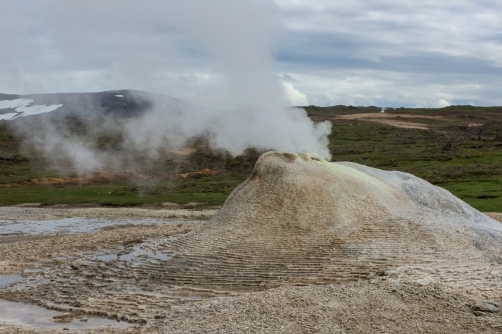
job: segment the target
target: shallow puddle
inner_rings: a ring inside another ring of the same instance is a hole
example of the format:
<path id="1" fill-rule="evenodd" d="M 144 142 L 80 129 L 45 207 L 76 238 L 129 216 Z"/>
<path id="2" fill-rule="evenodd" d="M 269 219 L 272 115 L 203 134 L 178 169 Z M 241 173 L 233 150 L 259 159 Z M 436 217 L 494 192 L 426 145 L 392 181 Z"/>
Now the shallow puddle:
<path id="1" fill-rule="evenodd" d="M 106 262 L 114 260 L 116 260 L 118 256 L 116 253 L 112 253 L 108 254 L 99 254 L 94 256 L 93 259 L 100 260 Z"/>
<path id="2" fill-rule="evenodd" d="M 52 318 L 56 316 L 63 314 L 56 311 L 51 311 L 38 306 L 23 303 L 19 303 L 0 300 L 0 330 L 2 324 L 8 325 L 27 326 L 36 329 L 44 330 L 49 329 L 62 329 L 66 328 L 70 330 L 75 329 L 97 328 L 104 327 L 122 327 L 129 326 L 129 324 L 124 322 L 118 322 L 113 320 L 98 318 L 88 318 L 85 322 L 75 318 L 71 322 L 65 323 L 55 323 Z"/>
<path id="3" fill-rule="evenodd" d="M 120 251 L 109 253 L 100 253 L 93 256 L 93 259 L 102 261 L 107 262 L 117 260 L 128 262 L 131 262 L 137 259 L 148 260 L 155 260 L 168 261 L 173 257 L 162 252 L 158 248 L 158 241 L 152 241 L 139 244 L 132 247 L 132 251 L 125 252 L 123 247 Z"/>
<path id="4" fill-rule="evenodd" d="M 142 244 L 135 246 L 133 251 L 127 254 L 120 256 L 120 260 L 130 262 L 137 258 L 141 257 L 145 258 L 149 258 L 166 261 L 171 259 L 171 257 L 155 249 L 157 244 L 153 243 L 142 243 Z"/>
<path id="5" fill-rule="evenodd" d="M 4 220 L 0 220 L 0 235 L 30 234 L 31 235 L 47 234 L 66 233 L 90 233 L 105 227 L 124 225 L 142 225 L 165 224 L 185 224 L 191 222 L 185 221 L 169 221 L 154 219 L 132 219 L 120 220 L 98 219 L 88 219 L 75 217 L 55 220 L 22 220 L 16 221 Z"/>
<path id="6" fill-rule="evenodd" d="M 13 283 L 22 281 L 23 279 L 24 278 L 20 275 L 3 275 L 1 276 L 0 277 L 0 289 L 5 287 Z"/>

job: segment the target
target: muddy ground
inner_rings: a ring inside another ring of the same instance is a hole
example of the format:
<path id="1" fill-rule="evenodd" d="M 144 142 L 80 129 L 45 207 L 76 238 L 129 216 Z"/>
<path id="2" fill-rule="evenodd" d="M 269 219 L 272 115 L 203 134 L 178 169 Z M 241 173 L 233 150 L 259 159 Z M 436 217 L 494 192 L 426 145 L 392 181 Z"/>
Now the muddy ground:
<path id="1" fill-rule="evenodd" d="M 500 314 L 500 301 L 494 294 L 472 291 L 462 287 L 405 279 L 395 270 L 379 272 L 357 280 L 338 283 L 295 284 L 281 283 L 274 286 L 257 286 L 246 291 L 206 287 L 214 283 L 197 277 L 200 286 L 187 286 L 181 280 L 196 276 L 189 274 L 199 263 L 176 263 L 176 254 L 167 246 L 182 242 L 184 235 L 195 235 L 209 223 L 208 219 L 218 210 L 100 208 L 39 208 L 25 207 L 0 207 L 0 221 L 12 223 L 26 221 L 52 221 L 75 217 L 116 222 L 88 233 L 52 233 L 28 235 L 20 233 L 0 236 L 0 275 L 20 275 L 24 279 L 0 290 L 0 299 L 37 304 L 59 312 L 52 321 L 63 326 L 54 328 L 10 322 L 0 319 L 0 333 L 32 333 L 44 331 L 58 333 L 78 332 L 93 333 L 366 333 L 502 333 L 502 318 Z M 126 327 L 75 327 L 75 323 L 85 323 L 92 318 L 109 319 Z M 189 270 L 178 277 L 178 282 L 167 285 L 160 275 L 174 275 L 172 267 L 179 271 Z M 231 286 L 231 282 L 225 282 L 225 267 L 213 269 L 215 273 L 221 272 L 221 286 Z M 249 287 L 257 279 L 252 272 L 243 272 L 241 278 L 249 275 Z M 489 282 L 501 279 L 499 272 L 493 272 Z M 501 214 L 493 212 L 490 216 L 501 221 Z M 128 219 L 135 222 L 147 220 L 136 225 L 124 223 Z"/>

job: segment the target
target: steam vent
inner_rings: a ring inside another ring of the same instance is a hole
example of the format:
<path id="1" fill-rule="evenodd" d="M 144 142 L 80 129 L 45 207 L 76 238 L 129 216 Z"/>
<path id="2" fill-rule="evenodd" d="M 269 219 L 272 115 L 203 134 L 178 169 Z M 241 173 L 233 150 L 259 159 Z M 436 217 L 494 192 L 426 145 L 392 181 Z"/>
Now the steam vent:
<path id="1" fill-rule="evenodd" d="M 424 285 L 437 283 L 453 289 L 460 289 L 491 300 L 500 300 L 502 296 L 498 275 L 502 267 L 502 224 L 477 211 L 448 192 L 410 174 L 384 171 L 353 163 L 330 163 L 305 154 L 291 154 L 271 152 L 262 155 L 257 162 L 253 174 L 230 195 L 221 211 L 208 222 L 184 234 L 160 237 L 154 241 L 156 251 L 164 255 L 153 260 L 139 257 L 128 261 L 119 260 L 99 261 L 93 256 L 83 256 L 72 263 L 53 267 L 44 274 L 6 289 L 2 297 L 7 299 L 10 292 L 23 296 L 23 300 L 56 309 L 125 319 L 132 322 L 162 317 L 156 312 L 209 298 L 232 296 L 287 285 L 312 285 L 345 283 L 385 276 L 394 280 Z M 152 242 L 141 241 L 133 247 L 151 248 Z"/>

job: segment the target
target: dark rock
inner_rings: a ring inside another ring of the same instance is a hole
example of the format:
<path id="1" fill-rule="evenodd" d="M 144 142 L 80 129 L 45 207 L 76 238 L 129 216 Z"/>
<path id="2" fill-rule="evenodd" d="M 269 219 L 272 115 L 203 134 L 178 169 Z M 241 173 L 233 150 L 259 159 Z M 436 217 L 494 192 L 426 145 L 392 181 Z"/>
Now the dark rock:
<path id="1" fill-rule="evenodd" d="M 129 321 L 129 316 L 126 314 L 121 314 L 117 316 L 118 320 L 121 320 L 127 322 Z"/>
<path id="2" fill-rule="evenodd" d="M 118 318 L 117 314 L 111 313 L 107 313 L 106 316 L 108 319 L 118 319 Z"/>
<path id="3" fill-rule="evenodd" d="M 452 149 L 452 144 L 453 143 L 449 142 L 447 144 L 443 146 L 443 150 L 446 150 L 447 151 Z"/>
<path id="4" fill-rule="evenodd" d="M 376 276 L 380 276 L 380 277 L 384 276 L 388 276 L 388 271 L 384 269 L 382 269 L 376 272 Z"/>
<path id="5" fill-rule="evenodd" d="M 0 160 L 4 160 L 9 161 L 16 160 L 16 157 L 12 154 L 4 152 L 0 152 Z"/>

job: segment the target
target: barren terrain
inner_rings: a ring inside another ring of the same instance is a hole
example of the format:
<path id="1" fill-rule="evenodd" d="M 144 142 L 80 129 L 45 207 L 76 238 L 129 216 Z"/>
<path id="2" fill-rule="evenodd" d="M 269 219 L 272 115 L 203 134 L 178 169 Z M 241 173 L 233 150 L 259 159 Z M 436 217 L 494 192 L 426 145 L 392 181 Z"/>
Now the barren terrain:
<path id="1" fill-rule="evenodd" d="M 263 177 L 259 187 L 250 185 L 261 179 L 255 175 L 239 186 L 251 174 L 260 152 L 251 150 L 239 158 L 209 149 L 206 138 L 194 138 L 184 150 L 161 152 L 158 160 L 149 161 L 140 153 L 120 144 L 120 139 L 109 134 L 98 140 L 99 149 L 128 151 L 132 160 L 145 162 L 141 168 L 118 170 L 110 168 L 79 176 L 62 160 L 53 165 L 25 147 L 4 122 L 0 122 L 0 204 L 12 206 L 0 207 L 0 301 L 0 333 L 32 333 L 42 331 L 104 333 L 200 333 L 204 332 L 295 333 L 359 333 L 363 332 L 416 333 L 498 333 L 502 332 L 500 305 L 502 301 L 502 254 L 496 233 L 467 230 L 448 217 L 450 225 L 442 225 L 445 216 L 424 215 L 420 210 L 407 216 L 393 213 L 411 203 L 388 202 L 382 211 L 385 186 L 373 187 L 369 194 L 354 176 L 367 169 L 353 170 L 350 163 L 338 163 L 335 169 L 348 171 L 349 182 L 315 170 L 308 172 L 306 181 L 292 174 L 284 179 L 277 170 Z M 498 221 L 502 221 L 501 164 L 502 122 L 500 107 L 480 108 L 456 106 L 440 109 L 395 109 L 380 113 L 378 107 L 309 107 L 305 108 L 314 122 L 330 120 L 334 123 L 329 145 L 334 161 L 349 161 L 383 169 L 408 172 L 446 189 Z M 78 118 L 68 118 L 68 127 L 79 133 Z M 237 186 L 225 209 L 218 209 Z M 322 192 L 329 182 L 334 181 L 332 190 Z M 418 198 L 427 204 L 430 193 Z M 475 215 L 475 220 L 488 221 Z"/>
<path id="2" fill-rule="evenodd" d="M 45 157 L 25 143 L 27 139 L 16 133 L 8 121 L 0 121 L 0 205 L 13 205 L 21 203 L 34 202 L 44 205 L 67 204 L 71 205 L 84 204 L 107 206 L 128 206 L 155 205 L 166 201 L 180 203 L 197 202 L 201 206 L 220 206 L 233 189 L 248 177 L 261 152 L 251 148 L 241 156 L 233 157 L 226 152 L 211 150 L 209 139 L 203 136 L 190 139 L 184 148 L 159 150 L 157 158 L 153 159 L 128 143 L 117 133 L 106 131 L 99 134 L 99 138 L 94 138 L 93 127 L 85 127 L 86 122 L 77 114 L 62 118 L 50 114 L 46 117 L 68 130 L 67 139 L 78 138 L 88 140 L 88 145 L 98 152 L 124 155 L 131 164 L 122 166 L 106 166 L 94 172 L 79 174 L 68 161 L 58 155 Z M 329 147 L 333 161 L 350 161 L 382 169 L 408 172 L 447 189 L 477 209 L 484 211 L 502 211 L 502 168 L 500 164 L 502 139 L 502 115 L 500 107 L 453 106 L 437 109 L 388 108 L 383 114 L 378 107 L 339 106 L 327 107 L 308 106 L 304 108 L 313 122 L 331 121 L 333 126 L 329 139 Z M 116 99 L 112 93 L 109 98 L 110 112 L 96 118 L 91 124 L 120 122 L 138 107 L 131 103 L 130 110 L 123 110 L 124 106 L 112 104 Z M 22 117 L 19 122 L 28 120 Z"/>
<path id="3" fill-rule="evenodd" d="M 350 163 L 329 164 L 307 155 L 269 153 L 260 158 L 251 177 L 234 191 L 221 210 L 135 209 L 0 207 L 0 215 L 7 223 L 22 224 L 24 219 L 50 222 L 67 219 L 67 215 L 84 217 L 82 223 L 96 218 L 117 224 L 86 233 L 7 235 L 0 242 L 0 275 L 22 275 L 19 279 L 0 288 L 0 299 L 29 303 L 60 312 L 51 318 L 61 327 L 32 327 L 4 319 L 3 331 L 9 333 L 29 333 L 46 328 L 52 331 L 102 333 L 114 332 L 157 333 L 243 332 L 262 333 L 358 333 L 362 332 L 417 333 L 499 333 L 502 329 L 500 306 L 502 299 L 500 240 L 502 225 L 467 206 L 446 192 L 410 175 L 381 171 Z M 93 326 L 91 320 L 96 318 L 112 320 L 127 327 Z M 500 214 L 490 213 L 492 217 L 500 220 Z M 75 325 L 89 322 L 88 328 Z M 154 220 L 134 225 L 149 218 Z"/>
<path id="4" fill-rule="evenodd" d="M 435 120 L 439 121 L 443 120 L 443 116 L 434 116 L 420 115 L 406 114 L 400 115 L 385 113 L 363 113 L 361 114 L 357 114 L 341 115 L 332 119 L 335 121 L 339 119 L 348 120 L 356 120 L 374 122 L 395 127 L 409 129 L 418 129 L 427 130 L 430 126 L 426 123 L 422 123 L 418 121 L 422 120 Z"/>
<path id="5" fill-rule="evenodd" d="M 463 291 L 443 284 L 403 280 L 399 271 L 389 270 L 383 274 L 375 272 L 354 282 L 328 283 L 319 285 L 291 284 L 281 283 L 278 287 L 261 291 L 222 296 L 211 296 L 210 291 L 185 290 L 185 296 L 202 296 L 189 302 L 173 303 L 173 295 L 163 295 L 162 299 L 169 299 L 172 304 L 168 307 L 156 306 L 152 292 L 145 291 L 141 294 L 142 306 L 152 314 L 160 314 L 158 319 L 150 319 L 147 324 L 133 324 L 128 327 L 106 328 L 72 329 L 72 324 L 62 324 L 71 330 L 46 329 L 42 332 L 53 333 L 81 332 L 90 333 L 211 333 L 218 332 L 281 333 L 358 333 L 365 332 L 400 333 L 499 333 L 502 329 L 501 313 L 482 312 L 478 317 L 472 309 L 486 301 L 497 302 L 495 296 Z M 205 222 L 188 224 L 141 226 L 128 226 L 120 228 L 108 228 L 94 233 L 70 235 L 56 235 L 20 238 L 0 244 L 1 263 L 0 275 L 19 273 L 26 277 L 30 276 L 28 268 L 42 269 L 39 275 L 50 274 L 50 267 L 63 267 L 71 265 L 76 259 L 119 247 L 161 237 L 176 237 L 197 231 Z M 131 213 L 121 209 L 100 210 L 92 209 L 75 209 L 76 211 L 47 208 L 16 208 L 2 207 L 0 213 L 2 219 L 26 211 L 24 218 L 44 220 L 64 217 L 69 213 L 85 214 L 88 218 L 99 218 L 120 219 L 131 217 Z M 43 330 L 27 326 L 0 325 L 2 333 L 37 333 Z M 154 218 L 170 216 L 172 211 L 144 210 L 133 213 L 135 217 Z M 86 319 L 91 315 L 70 312 L 62 313 L 70 315 L 63 321 Z M 27 298 L 12 293 L 1 296 L 14 300 Z M 192 211 L 184 210 L 181 216 L 194 218 Z M 500 219 L 500 214 L 494 213 L 490 215 Z M 498 276 L 487 281 L 501 280 Z M 106 317 L 98 314 L 93 316 Z"/>

